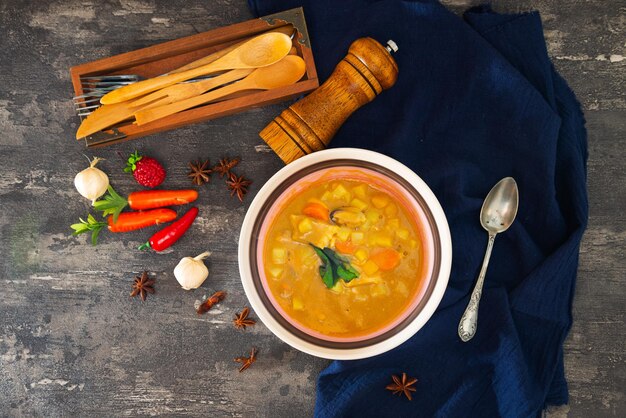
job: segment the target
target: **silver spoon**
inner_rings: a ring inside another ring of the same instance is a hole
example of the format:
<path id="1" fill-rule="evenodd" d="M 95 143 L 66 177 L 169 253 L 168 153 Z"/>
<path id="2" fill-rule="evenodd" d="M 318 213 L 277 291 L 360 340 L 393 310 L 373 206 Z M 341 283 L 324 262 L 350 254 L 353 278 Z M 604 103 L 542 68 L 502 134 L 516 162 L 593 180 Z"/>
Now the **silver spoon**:
<path id="1" fill-rule="evenodd" d="M 458 328 L 458 334 L 462 341 L 466 342 L 473 338 L 477 330 L 478 309 L 485 277 L 494 242 L 496 235 L 507 230 L 513 222 L 516 216 L 518 208 L 518 189 L 515 180 L 511 177 L 506 177 L 499 181 L 491 190 L 488 194 L 483 203 L 480 214 L 480 219 L 482 227 L 489 233 L 489 239 L 481 270 L 479 274 L 477 282 L 473 290 L 467 307 L 460 321 Z"/>

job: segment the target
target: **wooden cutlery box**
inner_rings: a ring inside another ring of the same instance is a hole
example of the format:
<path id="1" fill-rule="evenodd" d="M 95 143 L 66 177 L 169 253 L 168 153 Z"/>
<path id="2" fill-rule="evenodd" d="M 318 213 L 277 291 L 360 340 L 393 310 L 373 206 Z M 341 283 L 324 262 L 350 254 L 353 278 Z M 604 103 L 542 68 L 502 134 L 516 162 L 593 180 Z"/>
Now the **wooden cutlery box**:
<path id="1" fill-rule="evenodd" d="M 252 108 L 276 103 L 300 96 L 317 88 L 319 84 L 302 8 L 296 8 L 290 10 L 190 36 L 72 67 L 70 71 L 75 97 L 84 94 L 80 81 L 81 77 L 123 74 L 137 74 L 143 79 L 151 78 L 163 74 L 241 41 L 270 30 L 281 28 L 291 25 L 294 29 L 293 45 L 296 54 L 304 59 L 307 71 L 300 81 L 292 85 L 265 91 L 256 90 L 239 93 L 221 101 L 200 106 L 139 126 L 128 120 L 113 127 L 81 139 L 86 141 L 87 147 L 98 147 L 132 139 L 240 112 Z"/>

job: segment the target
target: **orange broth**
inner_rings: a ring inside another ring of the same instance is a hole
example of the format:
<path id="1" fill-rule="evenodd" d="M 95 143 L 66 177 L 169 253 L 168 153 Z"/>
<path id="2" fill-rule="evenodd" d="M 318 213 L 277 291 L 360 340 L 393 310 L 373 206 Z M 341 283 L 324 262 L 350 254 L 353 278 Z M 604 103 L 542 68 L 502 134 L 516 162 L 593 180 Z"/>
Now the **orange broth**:
<path id="1" fill-rule="evenodd" d="M 424 268 L 424 250 L 415 218 L 396 195 L 387 191 L 380 181 L 369 181 L 361 172 L 358 178 L 323 178 L 297 190 L 289 196 L 270 223 L 265 236 L 265 243 L 262 256 L 267 284 L 275 300 L 290 319 L 310 330 L 332 338 L 353 339 L 380 331 L 399 317 L 415 298 L 421 287 Z M 358 271 L 359 277 L 347 282 L 341 279 L 330 289 L 324 284 L 319 269 L 322 261 L 310 244 L 323 248 L 329 248 L 345 259 Z M 335 221 L 329 220 L 331 212 Z"/>

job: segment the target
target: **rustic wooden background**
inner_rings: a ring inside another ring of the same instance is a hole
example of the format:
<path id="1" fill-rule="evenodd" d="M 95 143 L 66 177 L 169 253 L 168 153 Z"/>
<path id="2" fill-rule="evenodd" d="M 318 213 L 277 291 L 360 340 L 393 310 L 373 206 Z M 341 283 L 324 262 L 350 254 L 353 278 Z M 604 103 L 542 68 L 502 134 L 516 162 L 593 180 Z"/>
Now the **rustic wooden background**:
<path id="1" fill-rule="evenodd" d="M 103 232 L 99 246 L 88 246 L 85 237 L 70 237 L 68 225 L 88 211 L 88 203 L 77 196 L 72 183 L 73 175 L 86 166 L 85 149 L 72 139 L 79 121 L 72 110 L 69 66 L 245 20 L 252 17 L 244 0 L 205 1 L 201 0 L 1 0 L 0 5 L 0 259 L 2 286 L 0 293 L 0 416 L 49 416 L 174 415 L 291 417 L 311 415 L 314 406 L 316 377 L 327 362 L 297 352 L 275 338 L 262 324 L 244 332 L 236 332 L 230 324 L 233 314 L 247 303 L 239 280 L 236 256 L 237 236 L 246 208 L 230 198 L 218 179 L 201 190 L 199 220 L 183 241 L 165 255 L 136 252 L 135 247 L 147 237 L 146 231 L 115 236 Z M 571 405 L 552 411 L 550 415 L 575 417 L 626 416 L 625 318 L 626 158 L 626 6 L 622 0 L 592 1 L 511 0 L 494 2 L 497 11 L 541 10 L 548 48 L 555 65 L 572 86 L 584 106 L 589 134 L 589 166 L 590 224 L 582 246 L 577 292 L 573 308 L 575 323 L 566 344 L 565 364 L 571 392 Z M 257 132 L 284 106 L 274 106 L 158 135 L 94 153 L 108 159 L 102 165 L 119 191 L 128 192 L 135 186 L 132 178 L 121 172 L 122 163 L 115 151 L 145 150 L 166 164 L 169 186 L 187 186 L 185 162 L 198 157 L 216 159 L 222 155 L 242 156 L 240 171 L 254 179 L 251 196 L 282 164 L 257 137 Z M 210 279 L 198 291 L 182 292 L 171 273 L 179 257 L 211 250 Z M 133 277 L 145 268 L 157 277 L 157 294 L 144 303 L 127 297 Z M 193 303 L 220 288 L 229 291 L 228 300 L 208 315 L 197 317 Z M 246 353 L 253 344 L 260 348 L 260 359 L 247 373 L 237 374 L 232 357 Z M 468 0 L 444 1 L 458 13 L 475 2 Z"/>

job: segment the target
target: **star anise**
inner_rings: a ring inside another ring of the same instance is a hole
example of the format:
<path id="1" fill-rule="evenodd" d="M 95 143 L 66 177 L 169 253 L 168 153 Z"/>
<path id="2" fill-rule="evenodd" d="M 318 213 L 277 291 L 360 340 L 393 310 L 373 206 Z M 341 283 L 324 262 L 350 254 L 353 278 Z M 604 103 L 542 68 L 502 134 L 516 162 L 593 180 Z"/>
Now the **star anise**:
<path id="1" fill-rule="evenodd" d="M 231 192 L 231 196 L 236 195 L 241 202 L 243 202 L 243 198 L 247 191 L 248 186 L 253 182 L 247 179 L 243 176 L 238 176 L 234 173 L 230 173 L 229 178 L 226 182 L 228 187 Z"/>
<path id="2" fill-rule="evenodd" d="M 245 370 L 251 366 L 256 360 L 257 349 L 256 348 L 252 348 L 249 357 L 238 357 L 234 358 L 234 361 L 242 364 L 240 368 L 239 367 L 239 372 L 241 372 Z"/>
<path id="3" fill-rule="evenodd" d="M 220 178 L 231 173 L 229 172 L 240 162 L 240 158 L 235 158 L 231 159 L 227 158 L 224 158 L 219 161 L 219 163 L 212 169 L 216 172 L 220 174 Z"/>
<path id="4" fill-rule="evenodd" d="M 210 176 L 213 171 L 209 166 L 209 160 L 203 161 L 205 162 L 197 161 L 196 163 L 190 162 L 189 166 L 191 170 L 188 174 L 188 177 L 191 178 L 193 183 L 197 185 L 201 185 L 210 181 Z"/>
<path id="5" fill-rule="evenodd" d="M 248 326 L 252 326 L 256 324 L 256 321 L 252 319 L 248 318 L 248 317 L 250 310 L 247 306 L 241 312 L 236 314 L 234 320 L 233 319 L 234 324 L 237 329 L 244 329 Z"/>
<path id="6" fill-rule="evenodd" d="M 142 300 L 144 302 L 148 293 L 155 293 L 153 286 L 155 279 L 149 279 L 147 271 L 144 271 L 140 276 L 136 276 L 133 283 L 132 290 L 130 294 L 131 297 L 136 297 L 138 294 Z"/>
<path id="7" fill-rule="evenodd" d="M 417 390 L 412 386 L 417 382 L 417 378 L 407 378 L 406 373 L 402 373 L 402 379 L 395 375 L 392 375 L 393 383 L 386 386 L 386 389 L 392 391 L 394 395 L 397 394 L 401 396 L 403 393 L 409 400 L 412 400 L 411 393 L 409 392 L 414 392 Z"/>
<path id="8" fill-rule="evenodd" d="M 226 296 L 226 292 L 222 291 L 218 291 L 208 298 L 202 303 L 198 306 L 197 311 L 199 315 L 207 312 L 216 304 L 223 300 Z"/>

